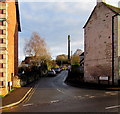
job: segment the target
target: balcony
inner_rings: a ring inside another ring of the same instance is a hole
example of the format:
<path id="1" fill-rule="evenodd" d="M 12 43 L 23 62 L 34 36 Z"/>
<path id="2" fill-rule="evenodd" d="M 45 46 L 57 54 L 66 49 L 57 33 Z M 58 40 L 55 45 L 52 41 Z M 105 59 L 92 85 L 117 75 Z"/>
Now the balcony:
<path id="1" fill-rule="evenodd" d="M 0 51 L 6 51 L 6 47 L 0 47 Z"/>
<path id="2" fill-rule="evenodd" d="M 1 31 L 2 30 L 5 30 L 6 28 L 6 26 L 0 26 Z"/>
<path id="3" fill-rule="evenodd" d="M 6 14 L 0 14 L 0 19 L 6 19 Z"/>
<path id="4" fill-rule="evenodd" d="M 0 44 L 0 48 L 6 48 L 6 44 L 5 43 L 1 43 L 3 44 Z"/>
<path id="5" fill-rule="evenodd" d="M 6 51 L 2 50 L 0 50 L 0 54 L 6 54 Z"/>
<path id="6" fill-rule="evenodd" d="M 5 75 L 2 77 L 0 77 L 0 81 L 5 81 L 6 79 Z M 5 73 L 4 72 L 4 74 L 5 74 Z"/>
<path id="7" fill-rule="evenodd" d="M 6 63 L 6 59 L 0 59 L 0 63 L 4 63 L 5 64 Z"/>
<path id="8" fill-rule="evenodd" d="M 6 38 L 6 35 L 0 35 L 0 38 Z"/>
<path id="9" fill-rule="evenodd" d="M 0 72 L 6 72 L 6 68 L 0 68 Z"/>
<path id="10" fill-rule="evenodd" d="M 4 3 L 0 3 L 0 9 L 6 9 L 6 4 Z"/>

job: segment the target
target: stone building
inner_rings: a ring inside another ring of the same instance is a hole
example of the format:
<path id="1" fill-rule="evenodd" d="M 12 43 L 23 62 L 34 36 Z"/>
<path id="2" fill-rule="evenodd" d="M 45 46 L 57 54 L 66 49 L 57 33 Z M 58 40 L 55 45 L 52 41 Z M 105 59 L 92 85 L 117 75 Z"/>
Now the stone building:
<path id="1" fill-rule="evenodd" d="M 5 2 L 0 2 L 0 95 L 6 95 L 9 91 L 14 85 L 13 80 L 14 82 L 14 78 L 18 73 L 18 31 L 21 31 L 20 25 L 19 14 L 18 2 L 11 2 L 3 1 Z"/>
<path id="2" fill-rule="evenodd" d="M 109 76 L 110 78 L 110 83 L 112 84 L 117 83 L 120 78 L 119 70 L 120 68 L 119 64 L 120 50 L 120 17 L 119 12 L 120 14 L 120 8 L 116 7 L 110 5 L 105 3 L 105 1 L 99 0 L 97 0 L 97 4 L 91 14 L 89 18 L 83 28 L 84 28 L 84 73 L 85 81 L 99 82 L 98 81 L 98 77 L 101 76 Z"/>

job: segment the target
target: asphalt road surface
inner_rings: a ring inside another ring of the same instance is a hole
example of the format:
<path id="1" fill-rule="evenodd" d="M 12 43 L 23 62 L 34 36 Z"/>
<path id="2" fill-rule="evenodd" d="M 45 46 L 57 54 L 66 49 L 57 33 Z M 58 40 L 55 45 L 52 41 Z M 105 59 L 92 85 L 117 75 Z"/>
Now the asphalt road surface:
<path id="1" fill-rule="evenodd" d="M 68 71 L 63 71 L 54 77 L 45 77 L 40 79 L 36 84 L 33 90 L 30 94 L 25 100 L 25 101 L 18 105 L 7 109 L 4 109 L 3 112 L 120 112 L 120 105 L 118 97 L 118 91 L 112 91 L 98 90 L 83 88 L 71 87 L 73 86 L 67 85 L 64 82 L 65 78 L 66 79 Z"/>

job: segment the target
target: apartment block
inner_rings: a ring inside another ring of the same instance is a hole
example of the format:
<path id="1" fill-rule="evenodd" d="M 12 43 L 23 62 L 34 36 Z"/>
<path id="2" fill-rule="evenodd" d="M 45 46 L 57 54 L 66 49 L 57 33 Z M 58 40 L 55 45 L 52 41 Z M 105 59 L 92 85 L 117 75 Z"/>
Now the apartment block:
<path id="1" fill-rule="evenodd" d="M 0 95 L 6 95 L 14 85 L 13 80 L 14 82 L 14 77 L 17 76 L 18 73 L 17 69 L 18 71 L 18 31 L 21 31 L 20 25 L 19 14 L 18 2 L 11 2 L 3 1 L 5 2 L 0 2 Z"/>

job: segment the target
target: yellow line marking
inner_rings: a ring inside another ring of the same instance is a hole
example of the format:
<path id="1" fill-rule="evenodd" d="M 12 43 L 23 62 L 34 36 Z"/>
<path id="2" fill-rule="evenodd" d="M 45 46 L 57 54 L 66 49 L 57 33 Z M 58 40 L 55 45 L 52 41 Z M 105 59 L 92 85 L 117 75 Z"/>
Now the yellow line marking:
<path id="1" fill-rule="evenodd" d="M 24 100 L 27 95 L 31 92 L 32 88 L 31 88 L 20 101 L 14 103 L 1 107 L 0 106 L 0 110 L 6 108 L 11 107 L 20 103 Z"/>

